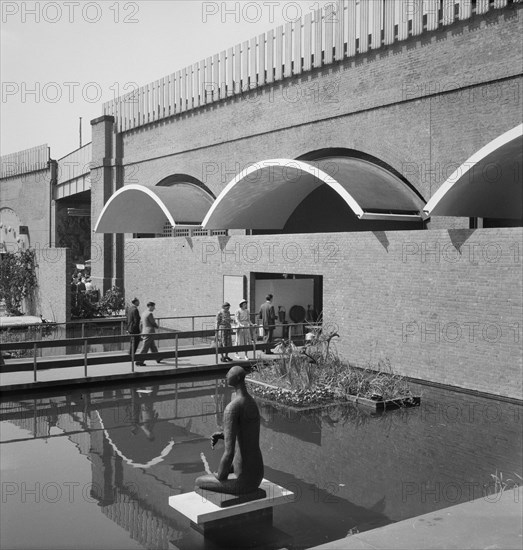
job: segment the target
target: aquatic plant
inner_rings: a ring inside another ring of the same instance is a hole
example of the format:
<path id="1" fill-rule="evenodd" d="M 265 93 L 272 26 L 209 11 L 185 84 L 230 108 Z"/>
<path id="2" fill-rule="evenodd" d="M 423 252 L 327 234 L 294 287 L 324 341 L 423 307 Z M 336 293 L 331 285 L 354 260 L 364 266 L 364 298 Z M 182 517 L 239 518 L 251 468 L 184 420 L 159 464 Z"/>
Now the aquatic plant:
<path id="1" fill-rule="evenodd" d="M 368 363 L 364 368 L 354 366 L 340 358 L 332 340 L 340 337 L 336 327 L 323 327 L 316 324 L 311 331 L 305 346 L 299 348 L 291 341 L 283 340 L 278 347 L 279 357 L 271 361 L 259 360 L 253 369 L 252 378 L 277 387 L 252 386 L 253 392 L 263 398 L 295 406 L 305 406 L 324 403 L 344 401 L 350 396 L 380 401 L 410 398 L 414 397 L 408 383 L 404 377 L 394 372 L 388 359 L 381 361 L 376 365 Z"/>
<path id="2" fill-rule="evenodd" d="M 503 472 L 498 472 L 497 468 L 495 474 L 490 474 L 494 482 L 494 493 L 498 493 L 503 494 L 504 491 L 508 489 L 514 489 L 520 486 L 521 482 L 523 482 L 523 477 L 513 471 L 513 475 L 519 480 L 517 480 L 510 478 L 504 478 Z"/>

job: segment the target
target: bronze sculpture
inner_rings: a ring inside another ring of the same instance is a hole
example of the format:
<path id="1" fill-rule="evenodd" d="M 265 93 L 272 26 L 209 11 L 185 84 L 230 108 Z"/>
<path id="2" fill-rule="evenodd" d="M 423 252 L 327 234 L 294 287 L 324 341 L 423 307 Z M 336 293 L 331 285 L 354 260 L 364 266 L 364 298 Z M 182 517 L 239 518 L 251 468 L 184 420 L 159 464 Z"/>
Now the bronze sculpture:
<path id="1" fill-rule="evenodd" d="M 211 437 L 211 445 L 213 449 L 219 439 L 224 439 L 225 449 L 218 470 L 215 474 L 201 476 L 196 479 L 196 487 L 203 490 L 236 495 L 242 495 L 256 491 L 262 481 L 264 473 L 263 459 L 259 445 L 260 423 L 260 414 L 256 403 L 247 390 L 245 383 L 245 370 L 238 365 L 230 369 L 226 376 L 227 384 L 236 390 L 236 396 L 227 406 L 224 412 L 224 432 L 214 432 Z"/>

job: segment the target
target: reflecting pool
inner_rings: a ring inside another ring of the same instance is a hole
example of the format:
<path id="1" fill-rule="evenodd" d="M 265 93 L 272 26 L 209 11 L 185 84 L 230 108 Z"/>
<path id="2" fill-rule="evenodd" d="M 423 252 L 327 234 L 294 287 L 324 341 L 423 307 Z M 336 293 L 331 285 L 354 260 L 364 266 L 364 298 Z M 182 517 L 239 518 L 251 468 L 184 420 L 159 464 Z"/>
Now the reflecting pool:
<path id="1" fill-rule="evenodd" d="M 215 472 L 223 451 L 222 441 L 211 451 L 209 436 L 222 425 L 224 408 L 233 395 L 220 378 L 192 378 L 158 385 L 116 385 L 106 389 L 72 390 L 68 394 L 2 401 L 0 412 L 1 489 L 0 540 L 1 549 L 208 549 L 232 546 L 216 540 L 205 540 L 186 519 L 168 506 L 168 496 L 193 491 L 195 478 L 205 473 L 205 462 Z M 506 480 L 522 474 L 522 406 L 425 386 L 416 388 L 422 396 L 422 406 L 376 414 L 360 406 L 344 405 L 297 413 L 258 401 L 262 417 L 261 442 L 265 466 L 265 478 L 294 492 L 289 503 L 275 508 L 272 532 L 238 533 L 239 547 L 301 549 L 477 498 L 497 501 L 492 474 L 501 472 Z"/>

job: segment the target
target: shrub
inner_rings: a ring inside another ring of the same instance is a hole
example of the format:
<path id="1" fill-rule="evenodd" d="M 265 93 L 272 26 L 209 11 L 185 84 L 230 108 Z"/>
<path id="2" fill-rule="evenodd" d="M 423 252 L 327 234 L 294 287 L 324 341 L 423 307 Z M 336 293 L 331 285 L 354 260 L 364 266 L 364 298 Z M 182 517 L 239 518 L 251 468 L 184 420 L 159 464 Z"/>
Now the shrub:
<path id="1" fill-rule="evenodd" d="M 0 264 L 0 300 L 4 301 L 6 310 L 9 315 L 23 315 L 21 309 L 23 300 L 27 298 L 32 298 L 38 284 L 37 282 L 36 269 L 37 265 L 35 251 L 30 249 L 16 252 L 14 253 L 8 252 L 1 255 Z"/>

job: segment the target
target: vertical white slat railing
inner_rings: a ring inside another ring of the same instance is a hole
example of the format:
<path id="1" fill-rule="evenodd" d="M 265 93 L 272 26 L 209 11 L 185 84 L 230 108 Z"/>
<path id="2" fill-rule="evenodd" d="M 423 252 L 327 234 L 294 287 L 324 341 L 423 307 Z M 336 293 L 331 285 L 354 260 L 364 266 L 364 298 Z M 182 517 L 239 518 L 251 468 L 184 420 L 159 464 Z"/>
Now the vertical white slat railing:
<path id="1" fill-rule="evenodd" d="M 336 0 L 322 8 L 306 13 L 304 17 L 276 28 L 182 69 L 104 104 L 103 113 L 115 117 L 115 131 L 125 131 L 265 85 L 367 52 L 370 48 L 374 50 L 453 24 L 487 12 L 491 9 L 503 9 L 509 4 L 507 0 L 398 0 Z M 26 157 L 33 162 L 29 152 Z M 514 4 L 523 0 L 512 0 Z"/>
<path id="2" fill-rule="evenodd" d="M 324 35 L 324 42 L 323 51 L 324 49 L 323 62 L 324 65 L 331 64 L 334 59 L 333 53 L 334 43 L 334 27 L 336 15 L 335 4 L 328 4 L 325 10 L 323 19 Z"/>
<path id="3" fill-rule="evenodd" d="M 350 1 L 345 12 L 345 18 L 347 25 L 347 57 L 353 57 L 357 51 L 356 47 L 357 43 L 357 16 L 356 3 Z"/>
<path id="4" fill-rule="evenodd" d="M 237 94 L 241 93 L 241 44 L 237 44 L 234 48 L 233 52 L 234 58 L 234 67 L 233 86 L 232 93 Z"/>
<path id="5" fill-rule="evenodd" d="M 412 32 L 412 36 L 417 36 L 423 33 L 423 19 L 424 5 L 423 0 L 411 0 L 411 4 Z"/>
<path id="6" fill-rule="evenodd" d="M 322 43 L 323 39 L 322 26 L 322 11 L 319 9 L 314 11 L 314 16 L 312 24 L 313 53 L 313 68 L 320 68 L 322 65 Z"/>
<path id="7" fill-rule="evenodd" d="M 249 89 L 257 87 L 258 83 L 258 77 L 257 79 L 258 71 L 257 61 L 258 57 L 258 50 L 256 36 L 250 40 L 249 51 Z"/>
<path id="8" fill-rule="evenodd" d="M 293 69 L 293 74 L 297 75 L 302 73 L 302 58 L 303 54 L 302 37 L 302 21 L 300 17 L 293 25 Z"/>
<path id="9" fill-rule="evenodd" d="M 384 0 L 375 0 L 372 4 L 371 31 L 371 49 L 379 49 L 382 45 L 382 35 L 384 12 Z"/>
<path id="10" fill-rule="evenodd" d="M 344 59 L 345 51 L 345 28 L 344 5 L 343 1 L 338 0 L 335 6 L 334 36 L 335 58 L 336 61 L 340 61 Z"/>
<path id="11" fill-rule="evenodd" d="M 312 13 L 307 13 L 305 16 L 303 26 L 303 71 L 306 72 L 311 70 L 312 66 Z"/>
<path id="12" fill-rule="evenodd" d="M 274 77 L 275 81 L 282 80 L 283 74 L 283 38 L 283 26 L 281 25 L 276 28 L 275 38 L 274 57 Z"/>
<path id="13" fill-rule="evenodd" d="M 293 37 L 293 26 L 292 22 L 287 22 L 285 25 L 284 40 L 285 38 L 284 45 L 285 52 L 284 63 L 284 68 L 283 77 L 287 78 L 293 75 L 293 49 L 292 45 Z"/>
<path id="14" fill-rule="evenodd" d="M 242 44 L 241 53 L 241 82 L 240 93 L 247 92 L 249 89 L 249 42 L 245 40 Z"/>
<path id="15" fill-rule="evenodd" d="M 266 48 L 266 38 L 265 34 L 260 34 L 258 37 L 258 71 L 257 84 L 260 86 L 265 84 L 266 80 L 266 54 L 265 56 Z"/>
<path id="16" fill-rule="evenodd" d="M 359 53 L 364 53 L 368 51 L 369 41 L 369 8 L 370 6 L 368 2 L 360 2 L 359 6 L 360 16 L 359 48 Z"/>
<path id="17" fill-rule="evenodd" d="M 442 8 L 443 12 L 443 25 L 445 26 L 454 23 L 455 17 L 455 0 L 443 0 L 443 6 Z"/>
<path id="18" fill-rule="evenodd" d="M 266 44 L 266 83 L 270 83 L 274 82 L 274 30 L 267 31 Z"/>

